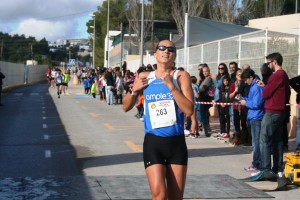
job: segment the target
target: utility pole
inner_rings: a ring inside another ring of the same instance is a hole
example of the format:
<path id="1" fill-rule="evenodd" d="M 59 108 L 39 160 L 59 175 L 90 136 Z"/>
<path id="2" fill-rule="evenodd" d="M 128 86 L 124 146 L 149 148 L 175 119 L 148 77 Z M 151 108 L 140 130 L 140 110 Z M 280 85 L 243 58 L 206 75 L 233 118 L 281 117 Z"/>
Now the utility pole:
<path id="1" fill-rule="evenodd" d="M 152 27 L 151 34 L 152 47 L 153 53 L 155 51 L 155 47 L 154 36 L 154 13 L 153 15 L 154 11 L 154 0 L 152 0 L 152 8 L 151 13 L 152 25 L 151 29 Z"/>
<path id="2" fill-rule="evenodd" d="M 2 37 L 1 46 L 0 57 L 0 61 L 2 61 L 3 49 L 3 39 Z"/>
<path id="3" fill-rule="evenodd" d="M 108 4 L 107 5 L 107 39 L 106 43 L 107 41 L 106 47 L 107 45 L 106 54 L 107 68 L 109 67 L 109 0 L 107 0 Z"/>
<path id="4" fill-rule="evenodd" d="M 32 62 L 32 67 L 34 64 L 33 61 L 34 63 L 33 56 L 33 52 L 32 43 L 31 46 L 31 54 Z"/>
<path id="5" fill-rule="evenodd" d="M 122 66 L 123 58 L 123 24 L 121 21 L 120 26 L 120 33 L 121 31 L 120 38 L 120 42 L 121 50 L 120 65 L 120 70 L 122 74 L 123 72 Z M 124 73 L 123 75 L 125 75 Z"/>
<path id="6" fill-rule="evenodd" d="M 143 51 L 144 39 L 143 35 L 144 37 L 144 0 L 142 0 L 142 5 L 141 20 L 141 36 L 140 51 L 140 65 L 142 68 L 143 64 Z"/>

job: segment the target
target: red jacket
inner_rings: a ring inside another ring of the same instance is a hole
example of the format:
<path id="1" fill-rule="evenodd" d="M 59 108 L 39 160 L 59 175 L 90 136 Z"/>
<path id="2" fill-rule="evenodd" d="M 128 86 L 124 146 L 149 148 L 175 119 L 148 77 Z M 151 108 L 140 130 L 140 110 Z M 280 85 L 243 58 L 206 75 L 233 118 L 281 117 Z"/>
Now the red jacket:
<path id="1" fill-rule="evenodd" d="M 268 80 L 267 84 L 264 88 L 263 93 L 263 98 L 265 99 L 265 103 L 264 107 L 266 112 L 275 113 L 279 114 L 284 113 L 286 108 L 286 104 L 289 102 L 290 94 L 289 79 L 285 71 L 283 70 L 277 70 L 276 72 L 272 74 Z"/>

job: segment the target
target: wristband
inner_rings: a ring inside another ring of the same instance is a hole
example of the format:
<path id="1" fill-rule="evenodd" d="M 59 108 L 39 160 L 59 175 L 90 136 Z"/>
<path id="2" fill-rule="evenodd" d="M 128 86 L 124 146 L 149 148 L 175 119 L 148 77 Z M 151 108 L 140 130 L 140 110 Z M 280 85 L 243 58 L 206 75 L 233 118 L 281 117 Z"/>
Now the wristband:
<path id="1" fill-rule="evenodd" d="M 171 93 L 176 90 L 177 90 L 176 86 L 173 86 L 175 87 L 170 90 Z"/>

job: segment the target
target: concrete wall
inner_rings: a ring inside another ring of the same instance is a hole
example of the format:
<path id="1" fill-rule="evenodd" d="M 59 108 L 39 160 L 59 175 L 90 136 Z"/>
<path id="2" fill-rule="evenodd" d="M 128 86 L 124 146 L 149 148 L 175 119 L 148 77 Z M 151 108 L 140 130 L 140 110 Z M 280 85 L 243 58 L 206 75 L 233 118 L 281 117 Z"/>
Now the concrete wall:
<path id="1" fill-rule="evenodd" d="M 16 86 L 35 82 L 40 81 L 46 78 L 45 72 L 48 67 L 47 65 L 33 65 L 35 66 L 29 65 L 19 64 L 7 62 L 4 62 L 0 61 L 0 71 L 5 75 L 5 79 L 3 79 L 3 89 Z"/>

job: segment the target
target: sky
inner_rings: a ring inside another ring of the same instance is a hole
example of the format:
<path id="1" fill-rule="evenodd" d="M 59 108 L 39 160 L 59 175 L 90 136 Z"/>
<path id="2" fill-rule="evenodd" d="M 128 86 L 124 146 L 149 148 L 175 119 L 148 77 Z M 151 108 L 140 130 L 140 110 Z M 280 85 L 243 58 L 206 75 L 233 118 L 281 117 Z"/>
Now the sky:
<path id="1" fill-rule="evenodd" d="M 86 22 L 92 18 L 91 14 L 98 9 L 96 7 L 102 5 L 103 0 L 1 0 L 0 5 L 0 32 L 8 33 L 10 35 L 16 34 L 21 35 L 23 34 L 27 37 L 32 36 L 39 40 L 46 38 L 47 41 L 53 42 L 60 39 L 81 38 L 87 38 L 90 36 L 87 32 Z"/>

